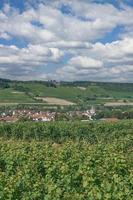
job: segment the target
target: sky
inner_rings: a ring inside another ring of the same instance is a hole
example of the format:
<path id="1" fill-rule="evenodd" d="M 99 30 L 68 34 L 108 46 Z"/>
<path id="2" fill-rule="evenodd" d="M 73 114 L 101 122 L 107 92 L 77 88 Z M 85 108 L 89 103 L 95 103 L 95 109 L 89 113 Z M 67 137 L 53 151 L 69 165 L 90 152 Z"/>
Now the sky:
<path id="1" fill-rule="evenodd" d="M 20 80 L 47 80 L 54 79 L 58 81 L 93 81 L 116 82 L 133 82 L 133 0 L 50 0 L 0 0 L 0 78 L 4 78 Z"/>

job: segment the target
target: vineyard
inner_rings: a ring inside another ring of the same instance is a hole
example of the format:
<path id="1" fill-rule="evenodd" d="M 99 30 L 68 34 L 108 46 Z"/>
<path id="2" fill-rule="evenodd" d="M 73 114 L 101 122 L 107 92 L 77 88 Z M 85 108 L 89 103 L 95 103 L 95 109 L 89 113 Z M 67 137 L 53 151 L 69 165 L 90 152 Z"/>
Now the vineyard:
<path id="1" fill-rule="evenodd" d="M 88 123 L 84 122 L 73 122 L 39 123 L 31 123 L 31 122 L 8 124 L 1 123 L 0 126 L 0 200 L 70 200 L 133 200 L 133 120 L 129 121 L 122 121 L 114 123 L 96 122 L 92 122 Z"/>

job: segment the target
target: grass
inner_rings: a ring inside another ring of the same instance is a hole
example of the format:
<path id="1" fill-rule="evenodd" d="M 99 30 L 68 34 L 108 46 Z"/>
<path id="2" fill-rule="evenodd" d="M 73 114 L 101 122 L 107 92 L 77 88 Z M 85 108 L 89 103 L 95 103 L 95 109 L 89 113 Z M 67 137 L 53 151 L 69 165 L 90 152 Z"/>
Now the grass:
<path id="1" fill-rule="evenodd" d="M 87 85 L 83 88 L 87 88 L 84 90 L 80 89 L 78 86 L 72 85 L 71 86 L 67 85 L 61 85 L 56 87 L 56 88 L 52 87 L 48 87 L 44 84 L 36 82 L 21 82 L 17 83 L 17 86 L 21 86 L 26 92 L 28 89 L 28 92 L 13 93 L 16 91 L 13 88 L 13 84 L 10 84 L 10 88 L 2 89 L 0 89 L 0 103 L 30 103 L 37 102 L 32 98 L 36 96 L 45 97 L 49 97 L 60 98 L 62 99 L 71 101 L 75 103 L 88 104 L 93 105 L 102 104 L 113 101 L 118 100 L 128 100 L 132 101 L 133 99 L 133 90 L 131 86 L 120 86 L 116 84 L 114 87 L 110 86 L 105 83 L 106 84 L 98 84 L 100 83 L 95 84 Z M 92 98 L 94 97 L 95 99 Z M 107 98 L 109 97 L 110 99 Z"/>
<path id="2" fill-rule="evenodd" d="M 37 84 L 31 84 L 27 83 L 29 84 L 22 84 L 22 86 L 30 89 L 31 93 L 35 94 L 33 95 L 38 95 L 44 97 L 53 97 L 60 98 L 68 100 L 76 101 L 76 99 L 74 99 L 83 93 L 83 91 L 82 91 L 78 88 L 74 87 L 62 86 L 58 86 L 57 88 L 51 87 L 46 87 L 45 85 L 39 84 L 35 83 Z"/>
<path id="3" fill-rule="evenodd" d="M 6 89 L 0 89 L 0 103 L 20 103 L 28 102 L 30 103 L 35 101 L 30 97 L 24 93 L 13 93 L 15 92 L 12 88 L 8 88 Z"/>

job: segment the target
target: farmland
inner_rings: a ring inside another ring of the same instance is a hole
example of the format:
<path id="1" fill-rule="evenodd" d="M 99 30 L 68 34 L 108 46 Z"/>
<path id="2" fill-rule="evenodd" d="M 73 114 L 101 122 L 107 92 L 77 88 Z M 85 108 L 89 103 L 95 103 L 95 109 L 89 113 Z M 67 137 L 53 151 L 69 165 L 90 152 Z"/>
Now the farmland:
<path id="1" fill-rule="evenodd" d="M 0 0 L 0 200 L 133 200 L 133 0 L 36 0 Z"/>
<path id="2" fill-rule="evenodd" d="M 0 122 L 0 199 L 3 200 L 7 199 L 12 200 L 67 200 L 71 199 L 78 200 L 133 200 L 133 158 L 132 154 L 133 148 L 133 123 L 132 116 L 133 84 L 123 84 L 122 86 L 118 84 L 81 82 L 82 83 L 62 83 L 55 85 L 50 82 L 31 82 L 7 81 L 3 83 L 3 80 L 1 84 L 0 95 L 1 117 L 6 114 L 9 119 L 12 112 L 14 117 L 19 113 L 32 113 L 38 116 L 48 113 L 50 116 L 50 112 L 43 113 L 42 109 L 46 106 L 48 110 L 53 109 L 59 109 L 53 112 L 57 119 L 49 122 L 35 122 L 26 120 L 10 123 Z M 72 113 L 78 113 L 83 114 L 85 109 L 92 105 L 97 106 L 96 115 L 94 121 L 81 121 L 81 116 L 75 116 L 72 119 Z M 100 121 L 101 118 L 113 116 L 122 119 L 128 118 L 132 120 L 108 121 L 109 122 Z M 112 108 L 113 104 L 126 105 L 121 108 L 117 107 L 116 109 Z"/>
<path id="3" fill-rule="evenodd" d="M 60 100 L 64 100 L 69 101 L 78 105 L 88 105 L 102 105 L 106 103 L 116 102 L 120 100 L 122 101 L 133 102 L 133 84 L 121 83 L 109 83 L 87 82 L 61 82 L 58 84 L 52 82 L 30 81 L 26 82 L 18 81 L 13 81 L 1 79 L 0 84 L 0 103 L 37 103 L 41 102 L 39 98 L 57 98 Z"/>
<path id="4" fill-rule="evenodd" d="M 100 200 L 104 199 L 125 200 L 131 200 L 133 196 L 133 158 L 132 154 L 133 140 L 133 120 L 129 121 L 124 121 L 113 123 L 94 122 L 88 123 L 79 122 L 69 123 L 64 122 L 52 123 L 31 123 L 31 122 L 12 124 L 0 124 L 0 194 L 1 200 L 10 199 L 25 199 L 29 200 L 32 199 L 41 200 L 62 199 L 66 200 L 71 199 L 81 200 L 90 199 L 96 199 Z"/>
<path id="5" fill-rule="evenodd" d="M 37 100 L 43 100 L 41 101 L 45 102 L 50 105 L 65 105 L 63 106 L 68 105 L 74 105 L 74 103 L 70 102 L 70 101 L 58 98 L 50 97 L 36 97 Z"/>
<path id="6" fill-rule="evenodd" d="M 11 88 L 7 88 L 5 89 L 0 89 L 0 103 L 16 103 L 27 102 L 31 103 L 29 102 L 34 102 L 34 100 L 23 92 L 24 93 L 20 92 L 17 92 L 15 91 Z"/>

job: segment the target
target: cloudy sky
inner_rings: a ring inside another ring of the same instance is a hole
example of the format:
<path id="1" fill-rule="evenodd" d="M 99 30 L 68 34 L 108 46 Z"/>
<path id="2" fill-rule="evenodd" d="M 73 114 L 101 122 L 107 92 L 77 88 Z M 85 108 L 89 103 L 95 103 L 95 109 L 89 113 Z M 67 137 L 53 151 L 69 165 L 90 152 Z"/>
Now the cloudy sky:
<path id="1" fill-rule="evenodd" d="M 118 82 L 133 82 L 133 0 L 0 0 L 0 77 L 21 80 L 46 80 L 51 79 L 72 81 L 76 80 L 113 81 Z"/>

